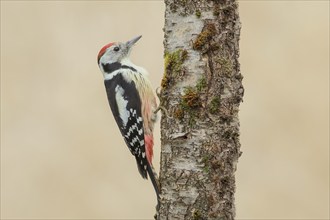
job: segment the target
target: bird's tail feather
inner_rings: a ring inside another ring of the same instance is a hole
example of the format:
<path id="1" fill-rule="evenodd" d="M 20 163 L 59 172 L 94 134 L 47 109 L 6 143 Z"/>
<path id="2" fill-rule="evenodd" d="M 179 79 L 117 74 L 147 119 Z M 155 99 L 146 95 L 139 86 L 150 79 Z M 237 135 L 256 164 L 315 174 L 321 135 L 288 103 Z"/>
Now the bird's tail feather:
<path id="1" fill-rule="evenodd" d="M 158 180 L 158 176 L 152 165 L 148 163 L 147 168 L 148 174 L 150 178 L 152 183 L 157 196 L 157 200 L 158 204 L 157 206 L 159 206 L 160 194 Z"/>
<path id="2" fill-rule="evenodd" d="M 137 163 L 138 170 L 143 179 L 148 179 L 147 171 L 143 168 L 143 164 L 142 166 L 138 161 L 139 161 L 137 157 L 136 159 L 136 163 Z"/>

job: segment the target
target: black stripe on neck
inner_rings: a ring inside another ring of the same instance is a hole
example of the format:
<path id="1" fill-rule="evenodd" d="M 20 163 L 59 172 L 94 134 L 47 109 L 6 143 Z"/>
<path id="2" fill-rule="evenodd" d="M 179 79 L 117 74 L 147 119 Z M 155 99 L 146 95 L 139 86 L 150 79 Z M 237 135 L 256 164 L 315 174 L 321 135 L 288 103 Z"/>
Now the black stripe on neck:
<path id="1" fill-rule="evenodd" d="M 122 63 L 116 62 L 115 63 L 111 63 L 103 64 L 102 65 L 104 72 L 109 73 L 111 73 L 119 69 L 129 69 L 135 72 L 136 72 L 136 69 L 130 66 L 124 65 L 120 64 Z"/>

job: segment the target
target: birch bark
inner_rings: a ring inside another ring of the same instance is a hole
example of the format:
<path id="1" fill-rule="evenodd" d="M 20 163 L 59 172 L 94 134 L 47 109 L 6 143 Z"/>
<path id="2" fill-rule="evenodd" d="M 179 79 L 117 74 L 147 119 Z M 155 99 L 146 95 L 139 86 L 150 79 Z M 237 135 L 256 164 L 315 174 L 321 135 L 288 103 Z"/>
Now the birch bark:
<path id="1" fill-rule="evenodd" d="M 239 55 L 239 47 L 240 25 L 237 0 L 165 0 L 166 7 L 164 32 L 165 36 L 164 44 L 165 48 L 165 70 L 162 82 L 161 99 L 161 104 L 168 112 L 168 116 L 162 116 L 161 123 L 161 155 L 160 184 L 162 196 L 158 219 L 234 219 L 235 215 L 234 195 L 235 191 L 235 176 L 236 166 L 240 153 L 238 110 L 244 92 L 238 59 Z"/>

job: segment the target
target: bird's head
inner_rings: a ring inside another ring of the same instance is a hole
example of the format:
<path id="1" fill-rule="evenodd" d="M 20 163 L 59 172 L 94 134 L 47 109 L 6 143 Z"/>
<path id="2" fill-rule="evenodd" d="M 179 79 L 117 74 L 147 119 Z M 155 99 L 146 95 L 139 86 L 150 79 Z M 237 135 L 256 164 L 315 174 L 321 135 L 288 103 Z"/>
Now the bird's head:
<path id="1" fill-rule="evenodd" d="M 119 62 L 120 64 L 122 60 L 129 57 L 130 52 L 133 46 L 142 36 L 141 35 L 139 36 L 134 38 L 124 43 L 118 42 L 110 43 L 106 45 L 100 50 L 97 58 L 99 66 L 102 64 L 109 64 Z"/>

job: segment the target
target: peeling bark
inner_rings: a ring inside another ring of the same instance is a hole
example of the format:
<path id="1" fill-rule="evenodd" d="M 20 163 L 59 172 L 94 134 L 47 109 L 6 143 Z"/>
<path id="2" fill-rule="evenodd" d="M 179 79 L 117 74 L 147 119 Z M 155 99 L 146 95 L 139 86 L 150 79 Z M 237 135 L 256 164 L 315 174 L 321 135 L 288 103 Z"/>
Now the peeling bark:
<path id="1" fill-rule="evenodd" d="M 162 81 L 161 104 L 168 112 L 168 116 L 163 116 L 161 122 L 161 161 L 160 176 L 161 200 L 158 219 L 234 219 L 235 215 L 234 195 L 235 191 L 235 177 L 236 165 L 240 156 L 239 127 L 238 113 L 244 90 L 241 83 L 242 77 L 238 60 L 240 27 L 237 1 L 231 0 L 165 0 L 166 5 L 165 20 L 165 42 L 165 73 Z"/>

